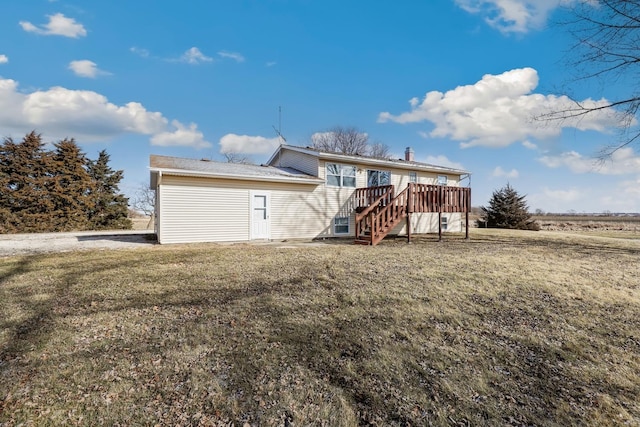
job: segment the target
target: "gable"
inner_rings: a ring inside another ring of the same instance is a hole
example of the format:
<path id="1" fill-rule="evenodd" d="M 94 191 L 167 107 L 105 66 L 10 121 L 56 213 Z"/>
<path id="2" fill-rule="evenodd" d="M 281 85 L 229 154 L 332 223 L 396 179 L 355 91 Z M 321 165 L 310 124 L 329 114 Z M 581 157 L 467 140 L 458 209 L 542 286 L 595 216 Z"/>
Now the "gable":
<path id="1" fill-rule="evenodd" d="M 285 149 L 279 149 L 268 163 L 270 166 L 292 168 L 312 176 L 318 176 L 318 172 L 319 166 L 318 157 L 303 152 Z"/>

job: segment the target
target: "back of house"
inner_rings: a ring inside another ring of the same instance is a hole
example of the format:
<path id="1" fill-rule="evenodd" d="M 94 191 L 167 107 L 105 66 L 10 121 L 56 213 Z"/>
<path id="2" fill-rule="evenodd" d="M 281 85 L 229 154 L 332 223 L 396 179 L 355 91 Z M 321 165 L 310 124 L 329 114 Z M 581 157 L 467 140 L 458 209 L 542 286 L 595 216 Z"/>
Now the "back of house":
<path id="1" fill-rule="evenodd" d="M 356 237 L 357 231 L 365 222 L 360 215 L 368 207 L 366 214 L 371 216 L 389 204 L 395 195 L 407 188 L 449 188 L 458 187 L 462 178 L 469 175 L 468 171 L 415 162 L 412 150 L 407 149 L 404 159 L 393 160 L 326 152 L 306 147 L 298 147 L 282 144 L 264 165 L 235 164 L 152 155 L 150 159 L 151 187 L 156 190 L 156 229 L 159 243 L 219 242 L 262 240 L 311 239 L 334 237 Z M 388 221 L 385 234 L 432 233 L 442 229 L 446 231 L 462 231 L 460 209 L 447 209 L 451 212 L 419 212 L 413 209 L 408 221 Z M 375 220 L 367 220 L 371 228 Z M 375 202 L 375 211 L 369 205 Z"/>

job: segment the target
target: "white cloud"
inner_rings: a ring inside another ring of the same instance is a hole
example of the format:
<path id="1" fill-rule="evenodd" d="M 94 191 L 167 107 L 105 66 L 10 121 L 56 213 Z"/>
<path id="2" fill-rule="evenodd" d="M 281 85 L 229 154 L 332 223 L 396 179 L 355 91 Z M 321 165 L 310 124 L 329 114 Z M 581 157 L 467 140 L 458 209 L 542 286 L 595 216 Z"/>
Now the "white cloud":
<path id="1" fill-rule="evenodd" d="M 0 128 L 18 133 L 25 133 L 33 129 L 48 135 L 52 138 L 74 137 L 83 142 L 102 140 L 125 134 L 136 134 L 147 135 L 167 145 L 171 143 L 182 146 L 189 145 L 198 148 L 204 146 L 202 136 L 198 134 L 193 123 L 188 129 L 175 120 L 170 126 L 168 120 L 159 112 L 147 111 L 142 104 L 135 102 L 119 105 L 109 102 L 105 96 L 92 91 L 74 90 L 58 87 L 26 93 L 19 91 L 17 81 L 0 78 Z M 165 134 L 174 134 L 172 138 Z"/>
<path id="2" fill-rule="evenodd" d="M 505 177 L 505 178 L 514 179 L 519 177 L 519 172 L 515 169 L 510 170 L 512 171 L 505 171 L 502 167 L 498 166 L 493 170 L 492 175 L 494 177 L 500 178 Z"/>
<path id="3" fill-rule="evenodd" d="M 56 35 L 75 38 L 86 36 L 87 32 L 83 25 L 77 22 L 72 18 L 68 18 L 60 13 L 52 15 L 47 15 L 49 19 L 48 23 L 38 27 L 27 21 L 20 21 L 19 23 L 24 31 L 31 32 L 42 35 Z"/>
<path id="4" fill-rule="evenodd" d="M 522 145 L 526 148 L 531 150 L 535 150 L 539 147 L 537 145 L 527 140 L 526 140 L 522 142 Z"/>
<path id="5" fill-rule="evenodd" d="M 599 198 L 600 205 L 603 206 L 603 210 L 608 210 L 614 212 L 640 212 L 640 175 L 636 179 L 623 181 L 618 183 L 616 191 L 611 191 Z M 624 194 L 626 197 L 620 197 L 619 194 Z"/>
<path id="6" fill-rule="evenodd" d="M 68 68 L 74 72 L 77 76 L 91 78 L 95 78 L 99 75 L 110 75 L 111 73 L 101 70 L 97 66 L 97 64 L 89 60 L 75 60 L 70 62 Z"/>
<path id="7" fill-rule="evenodd" d="M 134 46 L 129 49 L 130 51 L 131 52 L 143 58 L 147 58 L 151 55 L 150 54 L 149 50 L 143 48 L 139 48 Z"/>
<path id="8" fill-rule="evenodd" d="M 570 210 L 580 211 L 584 202 L 590 202 L 585 191 L 577 188 L 559 189 L 552 189 L 547 187 L 543 187 L 540 192 L 527 195 L 526 200 L 531 209 L 540 208 L 547 212 L 556 213 L 566 212 Z"/>
<path id="9" fill-rule="evenodd" d="M 180 58 L 180 61 L 195 65 L 200 64 L 204 62 L 212 62 L 214 59 L 205 55 L 196 47 L 192 47 L 185 52 Z"/>
<path id="10" fill-rule="evenodd" d="M 603 161 L 596 159 L 583 156 L 575 151 L 565 152 L 555 156 L 549 155 L 543 156 L 538 159 L 541 163 L 550 168 L 566 167 L 573 172 L 578 174 L 589 173 L 595 173 L 605 175 L 618 175 L 638 173 L 640 170 L 640 156 L 634 152 L 633 148 L 627 147 L 618 150 L 614 152 L 610 159 Z"/>
<path id="11" fill-rule="evenodd" d="M 607 210 L 613 212 L 640 212 L 640 175 L 634 179 L 600 186 L 586 184 L 580 187 L 554 188 L 543 187 L 540 192 L 528 195 L 527 198 L 529 205 L 535 208 L 541 208 L 546 211 L 559 213 L 571 211 L 584 212 L 602 212 Z M 626 197 L 619 197 L 623 193 Z"/>
<path id="12" fill-rule="evenodd" d="M 542 114 L 575 107 L 575 103 L 566 96 L 545 95 L 532 93 L 538 84 L 538 74 L 534 68 L 523 68 L 509 71 L 499 75 L 486 75 L 478 82 L 472 85 L 460 86 L 445 93 L 433 91 L 427 93 L 421 103 L 417 97 L 410 100 L 410 111 L 396 115 L 386 112 L 379 113 L 378 122 L 392 121 L 400 124 L 422 122 L 426 121 L 434 124 L 434 129 L 429 133 L 429 137 L 447 137 L 460 142 L 461 147 L 483 146 L 488 147 L 504 147 L 516 142 L 526 141 L 530 138 L 544 139 L 559 136 L 563 128 L 569 127 L 581 130 L 593 130 L 602 132 L 620 123 L 616 112 L 611 109 L 603 109 L 585 116 L 559 122 L 554 126 L 534 121 L 533 118 Z M 596 101 L 588 99 L 581 102 L 585 108 L 608 105 L 607 101 L 603 99 Z"/>
<path id="13" fill-rule="evenodd" d="M 242 54 L 233 52 L 220 51 L 218 54 L 220 57 L 234 60 L 239 63 L 244 62 L 245 60 L 244 56 Z"/>
<path id="14" fill-rule="evenodd" d="M 493 27 L 504 33 L 525 33 L 533 29 L 539 29 L 545 25 L 551 12 L 562 5 L 572 3 L 574 0 L 455 0 L 456 4 L 469 13 L 482 15 L 487 23 Z"/>
<path id="15" fill-rule="evenodd" d="M 325 132 L 316 132 L 311 135 L 311 140 L 312 144 L 316 144 L 320 142 L 321 141 L 329 139 L 333 139 L 334 133 L 329 131 Z"/>
<path id="16" fill-rule="evenodd" d="M 278 64 L 277 63 L 276 61 L 270 61 L 265 64 L 266 67 L 272 67 Z"/>
<path id="17" fill-rule="evenodd" d="M 545 187 L 543 190 L 543 194 L 548 198 L 555 200 L 566 202 L 574 202 L 578 200 L 583 197 L 584 191 L 579 190 L 574 188 L 566 190 L 553 190 Z"/>
<path id="18" fill-rule="evenodd" d="M 260 136 L 254 136 L 231 134 L 227 134 L 222 137 L 219 142 L 220 148 L 220 153 L 260 154 L 267 154 L 272 152 L 280 145 L 281 141 L 279 137 L 271 138 L 267 138 Z"/>
<path id="19" fill-rule="evenodd" d="M 210 147 L 211 143 L 207 142 L 204 138 L 203 133 L 197 130 L 197 125 L 191 122 L 188 127 L 173 119 L 172 124 L 176 130 L 158 133 L 151 138 L 151 144 L 158 146 L 184 146 L 196 148 L 201 148 Z"/>
<path id="20" fill-rule="evenodd" d="M 418 135 L 423 138 L 426 139 L 430 138 L 429 137 L 429 133 L 424 131 L 418 131 Z"/>
<path id="21" fill-rule="evenodd" d="M 464 166 L 460 163 L 449 160 L 446 156 L 442 155 L 436 156 L 427 156 L 424 162 L 433 165 L 447 167 L 456 169 L 465 170 Z"/>
<path id="22" fill-rule="evenodd" d="M 0 54 L 0 64 L 4 64 L 9 62 L 9 60 L 7 56 L 3 54 Z"/>

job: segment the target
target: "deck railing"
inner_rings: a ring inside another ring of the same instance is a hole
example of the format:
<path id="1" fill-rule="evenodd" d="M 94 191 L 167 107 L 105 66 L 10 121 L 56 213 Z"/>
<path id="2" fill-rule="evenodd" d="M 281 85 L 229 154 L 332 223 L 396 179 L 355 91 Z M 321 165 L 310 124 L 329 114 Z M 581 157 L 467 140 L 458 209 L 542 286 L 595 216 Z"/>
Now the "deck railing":
<path id="1" fill-rule="evenodd" d="M 361 212 L 368 207 L 374 204 L 375 201 L 381 197 L 389 195 L 391 199 L 393 198 L 394 186 L 392 185 L 387 185 L 385 186 L 380 186 L 361 188 L 357 188 L 355 193 L 355 197 L 356 209 Z"/>
<path id="2" fill-rule="evenodd" d="M 394 188 L 389 186 L 361 188 L 356 190 L 357 208 L 355 220 L 356 226 L 356 241 L 375 245 L 380 241 L 404 218 L 413 213 L 467 213 L 466 227 L 468 232 L 468 216 L 471 206 L 471 189 L 466 187 L 458 187 L 410 183 L 407 187 L 395 197 L 393 196 Z M 407 229 L 408 235 L 410 240 L 410 229 Z M 440 236 L 442 231 L 439 226 Z"/>
<path id="3" fill-rule="evenodd" d="M 428 212 L 457 213 L 465 213 L 470 211 L 470 188 L 466 187 L 459 187 L 435 185 L 419 184 L 411 183 L 409 186 L 411 194 L 409 201 L 409 213 Z"/>

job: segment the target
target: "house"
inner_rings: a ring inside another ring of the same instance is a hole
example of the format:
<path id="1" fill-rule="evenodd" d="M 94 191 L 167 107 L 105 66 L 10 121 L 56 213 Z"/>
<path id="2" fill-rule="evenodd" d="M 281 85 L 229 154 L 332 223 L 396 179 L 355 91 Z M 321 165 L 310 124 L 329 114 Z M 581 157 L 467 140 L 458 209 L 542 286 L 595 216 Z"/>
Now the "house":
<path id="1" fill-rule="evenodd" d="M 156 190 L 156 230 L 159 243 L 214 242 L 259 240 L 312 239 L 330 237 L 352 237 L 357 243 L 376 244 L 388 234 L 432 233 L 446 231 L 459 232 L 468 227 L 468 213 L 470 209 L 470 188 L 459 186 L 461 179 L 470 176 L 467 171 L 414 161 L 413 149 L 407 148 L 405 159 L 391 160 L 329 152 L 282 144 L 265 164 L 258 166 L 179 158 L 155 155 L 150 155 L 151 188 Z M 462 213 L 466 214 L 466 227 L 462 223 Z"/>

